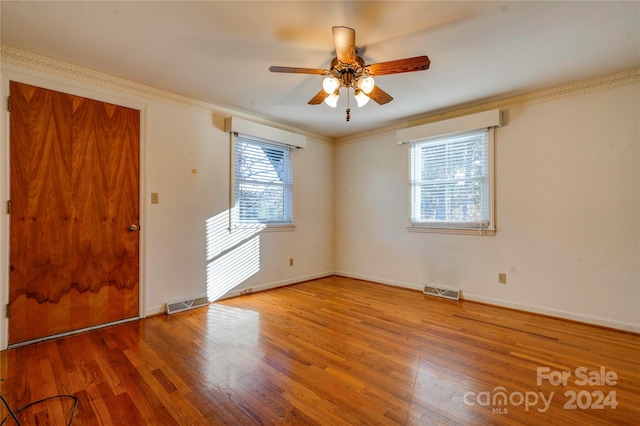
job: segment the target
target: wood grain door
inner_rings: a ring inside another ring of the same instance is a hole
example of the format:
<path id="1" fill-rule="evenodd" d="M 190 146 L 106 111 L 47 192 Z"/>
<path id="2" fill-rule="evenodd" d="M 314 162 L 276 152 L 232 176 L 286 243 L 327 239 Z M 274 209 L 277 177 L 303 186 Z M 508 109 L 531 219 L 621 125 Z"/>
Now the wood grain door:
<path id="1" fill-rule="evenodd" d="M 9 299 L 10 306 L 9 329 L 9 344 L 13 344 L 138 316 L 139 258 L 139 232 L 128 228 L 139 223 L 139 111 L 98 101 L 18 83 L 11 81 L 10 146 L 11 188 Z"/>

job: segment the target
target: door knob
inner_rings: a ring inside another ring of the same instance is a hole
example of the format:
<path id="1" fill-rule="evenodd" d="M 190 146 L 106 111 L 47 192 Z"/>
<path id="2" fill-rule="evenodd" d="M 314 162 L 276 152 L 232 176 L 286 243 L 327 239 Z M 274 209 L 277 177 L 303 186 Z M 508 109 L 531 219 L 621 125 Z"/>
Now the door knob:
<path id="1" fill-rule="evenodd" d="M 128 230 L 129 232 L 133 232 L 138 231 L 138 226 L 134 224 L 132 224 L 128 226 Z"/>

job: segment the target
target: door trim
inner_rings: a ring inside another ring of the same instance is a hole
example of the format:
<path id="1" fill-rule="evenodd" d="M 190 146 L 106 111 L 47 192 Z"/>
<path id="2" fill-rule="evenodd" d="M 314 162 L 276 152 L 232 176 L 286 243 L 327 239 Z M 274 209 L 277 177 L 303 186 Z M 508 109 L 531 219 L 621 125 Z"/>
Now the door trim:
<path id="1" fill-rule="evenodd" d="M 5 205 L 10 196 L 10 160 L 9 155 L 10 115 L 6 107 L 6 100 L 9 94 L 9 82 L 14 81 L 113 104 L 137 110 L 140 114 L 139 212 L 140 216 L 139 245 L 139 307 L 138 318 L 145 318 L 147 314 L 147 287 L 146 282 L 147 260 L 147 242 L 146 225 L 147 221 L 146 196 L 147 191 L 146 166 L 146 147 L 147 143 L 146 130 L 148 104 L 141 99 L 136 98 L 108 90 L 102 91 L 95 87 L 64 78 L 33 71 L 26 72 L 8 64 L 1 64 L 0 77 L 0 119 L 4 125 L 3 130 L 0 134 L 0 150 L 3 154 L 4 161 L 0 161 L 0 178 L 3 183 L 0 187 L 0 203 L 2 207 L 0 211 L 0 272 L 0 350 L 8 349 L 8 320 L 5 313 L 6 305 L 9 299 L 9 250 L 10 222 Z M 95 328 L 114 324 L 110 323 Z"/>

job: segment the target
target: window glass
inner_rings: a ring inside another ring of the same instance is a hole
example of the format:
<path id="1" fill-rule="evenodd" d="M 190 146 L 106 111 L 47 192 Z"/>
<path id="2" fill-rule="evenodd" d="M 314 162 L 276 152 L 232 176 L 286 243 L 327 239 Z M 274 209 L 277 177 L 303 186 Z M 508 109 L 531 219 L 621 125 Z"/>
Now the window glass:
<path id="1" fill-rule="evenodd" d="M 238 221 L 242 223 L 287 224 L 292 223 L 292 175 L 291 152 L 290 148 L 286 146 L 255 140 L 240 135 L 236 137 L 235 158 L 235 205 Z"/>
<path id="2" fill-rule="evenodd" d="M 411 225 L 418 226 L 460 228 L 478 228 L 487 229 L 490 225 L 492 201 L 490 187 L 490 132 L 487 128 L 475 131 L 427 139 L 413 143 L 410 150 L 411 172 Z"/>

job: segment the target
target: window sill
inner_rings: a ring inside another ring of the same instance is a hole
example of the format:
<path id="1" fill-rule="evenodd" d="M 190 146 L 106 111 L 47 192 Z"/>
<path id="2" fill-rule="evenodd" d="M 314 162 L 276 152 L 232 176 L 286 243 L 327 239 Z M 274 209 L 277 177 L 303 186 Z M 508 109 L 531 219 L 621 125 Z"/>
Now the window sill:
<path id="1" fill-rule="evenodd" d="M 429 233 L 448 234 L 463 235 L 486 236 L 495 236 L 496 232 L 495 229 L 483 229 L 461 228 L 437 228 L 433 227 L 411 226 L 407 226 L 406 228 L 408 232 L 417 233 Z"/>
<path id="2" fill-rule="evenodd" d="M 295 231 L 296 226 L 292 224 L 259 224 L 239 224 L 229 229 L 229 232 L 240 231 L 253 231 L 253 233 L 278 232 L 284 232 Z"/>
<path id="3" fill-rule="evenodd" d="M 294 231 L 296 230 L 296 226 L 292 224 L 274 224 L 272 225 L 266 225 L 266 227 L 261 230 L 262 233 L 271 232 L 289 232 Z"/>

